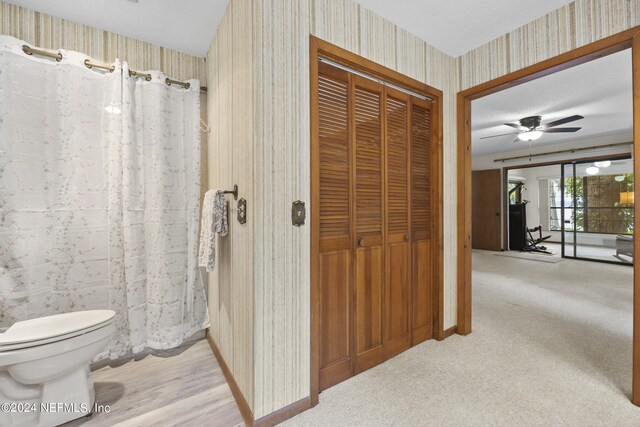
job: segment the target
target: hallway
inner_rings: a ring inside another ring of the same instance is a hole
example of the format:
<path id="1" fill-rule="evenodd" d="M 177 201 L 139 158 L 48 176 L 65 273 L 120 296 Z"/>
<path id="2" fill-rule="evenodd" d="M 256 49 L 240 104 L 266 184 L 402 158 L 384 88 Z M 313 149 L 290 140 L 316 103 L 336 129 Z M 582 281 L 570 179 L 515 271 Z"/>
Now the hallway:
<path id="1" fill-rule="evenodd" d="M 454 336 L 440 343 L 430 340 L 373 369 L 323 392 L 317 407 L 290 420 L 288 425 L 551 425 L 636 425 L 640 410 L 629 402 L 631 387 L 632 292 L 631 283 L 633 271 L 629 267 L 565 259 L 555 264 L 496 256 L 492 252 L 475 251 L 473 257 L 474 332 L 468 336 Z"/>

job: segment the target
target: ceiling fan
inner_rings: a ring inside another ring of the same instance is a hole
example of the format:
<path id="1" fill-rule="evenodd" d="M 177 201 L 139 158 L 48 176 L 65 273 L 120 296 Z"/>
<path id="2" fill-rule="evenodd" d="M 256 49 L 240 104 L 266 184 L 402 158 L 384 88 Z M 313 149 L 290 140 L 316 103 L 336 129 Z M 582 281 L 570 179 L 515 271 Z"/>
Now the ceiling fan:
<path id="1" fill-rule="evenodd" d="M 489 136 L 480 138 L 480 139 L 485 139 L 499 137 L 509 135 L 518 135 L 514 142 L 521 141 L 529 142 L 537 140 L 545 133 L 571 133 L 579 131 L 582 127 L 577 127 L 555 128 L 558 126 L 583 119 L 585 118 L 580 115 L 573 115 L 541 125 L 542 116 L 532 116 L 523 118 L 519 120 L 519 123 L 504 123 L 504 125 L 509 126 L 518 130 L 518 132 Z"/>

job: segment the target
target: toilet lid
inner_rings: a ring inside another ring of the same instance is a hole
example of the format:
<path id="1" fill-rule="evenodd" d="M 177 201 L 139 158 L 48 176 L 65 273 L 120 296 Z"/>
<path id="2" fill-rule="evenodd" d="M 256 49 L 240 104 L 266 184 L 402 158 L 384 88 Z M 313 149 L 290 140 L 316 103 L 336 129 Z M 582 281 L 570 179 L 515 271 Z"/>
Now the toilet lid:
<path id="1" fill-rule="evenodd" d="M 111 310 L 90 310 L 61 314 L 22 321 L 14 324 L 5 332 L 0 334 L 0 351 L 10 349 L 22 348 L 53 341 L 57 338 L 76 336 L 88 331 L 96 329 L 104 324 L 110 323 L 115 316 L 115 312 Z"/>

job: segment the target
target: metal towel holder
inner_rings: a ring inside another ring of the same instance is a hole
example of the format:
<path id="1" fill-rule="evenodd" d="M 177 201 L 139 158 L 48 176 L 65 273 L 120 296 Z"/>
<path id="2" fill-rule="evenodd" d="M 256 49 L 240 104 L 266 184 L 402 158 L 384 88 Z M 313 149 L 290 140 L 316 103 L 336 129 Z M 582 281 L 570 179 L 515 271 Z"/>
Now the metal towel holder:
<path id="1" fill-rule="evenodd" d="M 234 198 L 234 200 L 237 200 L 238 198 L 238 186 L 236 183 L 233 190 L 224 190 L 223 193 L 226 194 L 232 194 Z"/>

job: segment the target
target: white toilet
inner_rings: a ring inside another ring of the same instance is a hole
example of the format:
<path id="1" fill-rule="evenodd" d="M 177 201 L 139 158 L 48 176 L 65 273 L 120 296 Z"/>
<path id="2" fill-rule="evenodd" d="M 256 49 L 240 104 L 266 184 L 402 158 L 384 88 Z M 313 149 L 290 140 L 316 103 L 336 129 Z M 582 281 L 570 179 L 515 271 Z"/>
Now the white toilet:
<path id="1" fill-rule="evenodd" d="M 114 331 L 113 320 L 116 312 L 109 310 L 89 310 L 44 317 L 15 323 L 5 332 L 0 334 L 0 404 L 6 404 L 0 411 L 0 427 L 34 426 L 43 427 L 56 426 L 91 413 L 95 395 L 92 378 L 89 367 L 91 360 L 107 346 Z"/>

